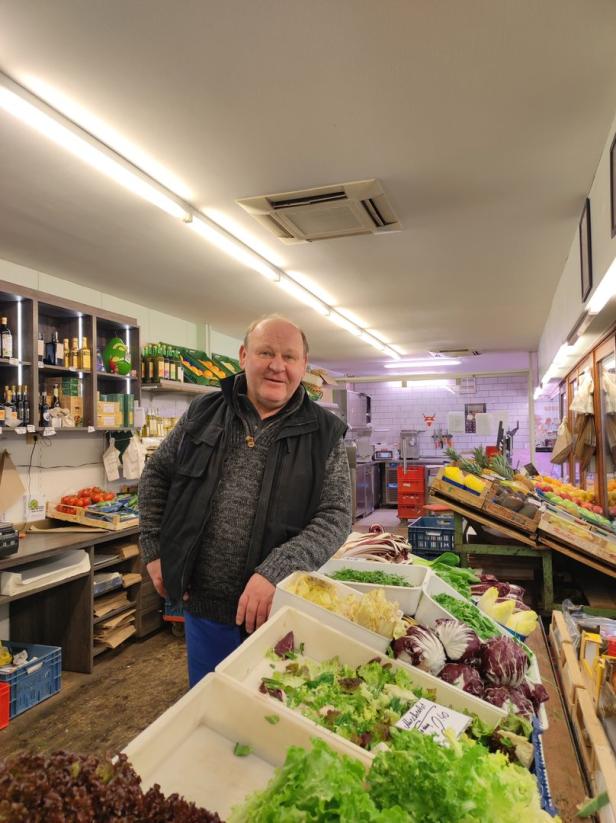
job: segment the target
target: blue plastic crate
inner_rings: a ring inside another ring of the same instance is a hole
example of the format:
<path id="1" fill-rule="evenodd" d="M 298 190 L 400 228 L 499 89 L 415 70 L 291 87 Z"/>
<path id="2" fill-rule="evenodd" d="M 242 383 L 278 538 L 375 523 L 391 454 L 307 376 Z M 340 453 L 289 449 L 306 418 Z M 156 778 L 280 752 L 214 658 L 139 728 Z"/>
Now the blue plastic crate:
<path id="1" fill-rule="evenodd" d="M 183 609 L 182 605 L 180 604 L 174 606 L 169 599 L 165 599 L 163 610 L 163 620 L 169 622 L 184 622 Z"/>
<path id="2" fill-rule="evenodd" d="M 411 522 L 408 527 L 408 541 L 416 555 L 431 560 L 446 551 L 454 551 L 454 516 L 449 514 L 441 514 L 443 515 L 425 516 L 421 517 Z"/>
<path id="3" fill-rule="evenodd" d="M 9 715 L 11 720 L 59 691 L 61 686 L 61 647 L 1 641 L 13 655 L 25 649 L 28 653 L 28 659 L 37 657 L 32 663 L 27 663 L 10 674 L 0 672 L 0 682 L 7 683 L 10 687 L 10 710 Z"/>
<path id="4" fill-rule="evenodd" d="M 531 738 L 535 752 L 533 765 L 531 770 L 535 776 L 541 801 L 541 806 L 543 810 L 553 817 L 557 817 L 558 813 L 554 805 L 549 785 L 542 741 L 542 727 L 539 720 L 536 716 L 533 720 L 533 729 Z"/>

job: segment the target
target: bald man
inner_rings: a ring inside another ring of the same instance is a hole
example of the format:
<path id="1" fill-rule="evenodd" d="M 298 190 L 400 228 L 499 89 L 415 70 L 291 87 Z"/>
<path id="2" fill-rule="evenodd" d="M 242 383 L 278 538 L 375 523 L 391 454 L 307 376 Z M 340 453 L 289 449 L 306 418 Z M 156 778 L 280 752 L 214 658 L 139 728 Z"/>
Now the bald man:
<path id="1" fill-rule="evenodd" d="M 276 584 L 295 570 L 317 570 L 335 551 L 349 534 L 352 522 L 350 476 L 343 440 L 346 427 L 338 418 L 309 399 L 301 383 L 307 365 L 308 345 L 304 332 L 285 317 L 272 315 L 250 324 L 239 352 L 242 373 L 221 381 L 221 392 L 197 397 L 145 467 L 139 486 L 142 555 L 157 592 L 184 606 L 190 687 L 240 644 L 244 637 L 267 620 Z"/>

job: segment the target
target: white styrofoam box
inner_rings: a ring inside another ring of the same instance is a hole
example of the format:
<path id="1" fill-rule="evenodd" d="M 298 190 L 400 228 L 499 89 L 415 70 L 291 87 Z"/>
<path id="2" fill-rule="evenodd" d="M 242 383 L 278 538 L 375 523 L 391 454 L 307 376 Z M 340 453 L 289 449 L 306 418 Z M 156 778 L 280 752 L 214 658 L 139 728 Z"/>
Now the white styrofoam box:
<path id="1" fill-rule="evenodd" d="M 276 699 L 257 692 L 262 678 L 271 675 L 271 661 L 265 654 L 291 630 L 296 644 L 304 643 L 304 656 L 320 662 L 336 657 L 347 666 L 357 667 L 375 658 L 374 649 L 344 634 L 314 618 L 293 608 L 285 607 L 280 610 L 216 667 L 216 672 L 240 683 L 269 704 L 282 705 Z M 416 686 L 433 691 L 435 701 L 458 711 L 474 713 L 487 723 L 493 726 L 505 717 L 505 712 L 424 671 L 399 660 L 387 659 L 393 667 L 405 669 Z"/>
<path id="2" fill-rule="evenodd" d="M 277 585 L 272 604 L 271 611 L 272 615 L 285 606 L 290 606 L 298 610 L 307 613 L 322 623 L 337 629 L 346 635 L 363 643 L 381 652 L 385 652 L 392 638 L 380 635 L 342 616 L 290 592 L 288 588 L 299 575 L 306 574 L 303 572 L 294 572 Z M 364 596 L 345 584 L 312 572 L 310 574 L 316 577 L 320 577 L 336 588 L 342 597 L 351 595 L 358 597 Z"/>
<path id="3" fill-rule="evenodd" d="M 352 569 L 358 571 L 376 571 L 399 575 L 408 581 L 408 586 L 390 586 L 379 584 L 362 583 L 350 581 L 339 581 L 361 593 L 377 588 L 382 588 L 386 599 L 392 602 L 397 602 L 405 614 L 415 614 L 421 595 L 421 587 L 431 571 L 425 567 L 402 564 L 385 564 L 375 561 L 352 559 L 332 558 L 319 569 L 319 573 L 325 575 L 344 569 Z"/>
<path id="4" fill-rule="evenodd" d="M 10 596 L 29 591 L 54 582 L 58 582 L 88 572 L 90 568 L 90 559 L 88 553 L 83 550 L 70 550 L 46 560 L 36 563 L 16 567 L 11 570 L 0 573 L 0 594 Z"/>
<path id="5" fill-rule="evenodd" d="M 141 777 L 144 791 L 158 783 L 165 794 L 177 793 L 226 819 L 233 805 L 241 803 L 249 793 L 264 788 L 276 768 L 283 765 L 288 747 L 293 745 L 311 749 L 311 737 L 320 736 L 337 752 L 355 757 L 367 767 L 371 759 L 366 752 L 278 705 L 251 695 L 245 688 L 218 674 L 209 674 L 126 746 L 124 752 Z M 232 753 L 237 742 L 252 747 L 252 753 L 245 757 L 238 757 Z M 281 719 L 273 726 L 264 717 L 275 713 Z"/>

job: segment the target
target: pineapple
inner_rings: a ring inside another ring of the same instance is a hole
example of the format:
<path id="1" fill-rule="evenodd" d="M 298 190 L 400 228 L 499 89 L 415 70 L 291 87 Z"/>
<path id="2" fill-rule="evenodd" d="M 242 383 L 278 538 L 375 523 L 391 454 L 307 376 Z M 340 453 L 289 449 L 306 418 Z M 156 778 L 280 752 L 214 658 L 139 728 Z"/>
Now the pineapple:
<path id="1" fill-rule="evenodd" d="M 498 455 L 490 459 L 489 467 L 500 476 L 508 480 L 512 479 L 515 473 L 503 455 Z"/>
<path id="2" fill-rule="evenodd" d="M 477 465 L 483 469 L 488 468 L 489 464 L 489 459 L 483 447 L 476 447 L 473 452 L 474 461 Z"/>

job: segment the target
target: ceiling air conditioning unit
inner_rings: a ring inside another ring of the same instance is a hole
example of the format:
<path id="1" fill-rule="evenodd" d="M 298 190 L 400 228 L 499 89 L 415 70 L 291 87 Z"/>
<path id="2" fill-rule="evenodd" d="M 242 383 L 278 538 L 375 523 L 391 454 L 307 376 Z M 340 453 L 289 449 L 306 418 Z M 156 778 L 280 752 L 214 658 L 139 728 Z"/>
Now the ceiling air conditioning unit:
<path id="1" fill-rule="evenodd" d="M 372 179 L 303 190 L 241 199 L 236 202 L 284 243 L 288 244 L 366 234 L 377 234 L 401 230 L 401 226 L 378 180 Z"/>
<path id="2" fill-rule="evenodd" d="M 455 358 L 474 357 L 479 356 L 482 352 L 465 348 L 460 348 L 456 349 L 447 349 L 428 352 L 435 358 Z"/>

